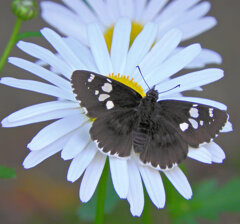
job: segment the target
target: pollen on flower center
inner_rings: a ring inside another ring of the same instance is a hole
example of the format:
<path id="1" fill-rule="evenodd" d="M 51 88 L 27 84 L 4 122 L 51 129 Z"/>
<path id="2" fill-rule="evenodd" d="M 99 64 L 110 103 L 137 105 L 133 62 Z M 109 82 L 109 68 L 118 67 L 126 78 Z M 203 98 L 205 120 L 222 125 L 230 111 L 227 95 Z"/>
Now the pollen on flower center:
<path id="1" fill-rule="evenodd" d="M 132 24 L 130 38 L 129 48 L 130 48 L 133 42 L 137 36 L 142 30 L 143 29 L 143 25 L 139 23 L 136 22 L 132 22 Z M 109 52 L 110 52 L 112 40 L 113 35 L 114 25 L 111 26 L 105 31 L 104 35 L 105 39 Z"/>
<path id="2" fill-rule="evenodd" d="M 136 82 L 135 82 L 133 78 L 129 79 L 131 78 L 128 76 L 117 74 L 116 76 L 113 72 L 112 74 L 109 74 L 108 77 L 110 77 L 110 78 L 122 83 L 127 86 L 133 89 L 137 92 L 143 97 L 145 97 L 146 94 L 145 93 L 142 87 Z"/>

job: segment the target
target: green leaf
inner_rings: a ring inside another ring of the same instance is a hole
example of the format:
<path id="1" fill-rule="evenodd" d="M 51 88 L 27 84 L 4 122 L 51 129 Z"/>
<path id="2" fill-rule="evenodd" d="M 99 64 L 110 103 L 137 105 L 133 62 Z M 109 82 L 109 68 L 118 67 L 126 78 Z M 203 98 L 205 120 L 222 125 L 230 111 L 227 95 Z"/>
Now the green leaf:
<path id="1" fill-rule="evenodd" d="M 212 180 L 206 181 L 200 184 L 193 189 L 194 195 L 192 199 L 188 201 L 182 198 L 176 197 L 175 200 L 168 203 L 168 208 L 174 224 L 197 224 L 197 218 L 199 218 L 217 221 L 221 213 L 226 212 L 240 212 L 240 193 L 239 189 L 240 183 L 240 179 L 233 179 L 226 184 L 222 186 L 218 186 L 216 181 Z"/>
<path id="2" fill-rule="evenodd" d="M 16 173 L 14 169 L 12 168 L 8 168 L 4 166 L 0 166 L 0 178 L 3 179 L 14 178 L 16 177 Z"/>
<path id="3" fill-rule="evenodd" d="M 96 209 L 97 197 L 97 191 L 96 191 L 90 201 L 86 203 L 81 205 L 78 211 L 78 215 L 80 220 L 85 221 L 91 221 L 91 222 L 95 220 Z M 106 196 L 104 209 L 104 213 L 106 214 L 110 214 L 113 210 L 119 201 L 120 201 L 117 195 L 116 194 L 111 181 L 110 175 L 108 175 L 107 183 Z"/>

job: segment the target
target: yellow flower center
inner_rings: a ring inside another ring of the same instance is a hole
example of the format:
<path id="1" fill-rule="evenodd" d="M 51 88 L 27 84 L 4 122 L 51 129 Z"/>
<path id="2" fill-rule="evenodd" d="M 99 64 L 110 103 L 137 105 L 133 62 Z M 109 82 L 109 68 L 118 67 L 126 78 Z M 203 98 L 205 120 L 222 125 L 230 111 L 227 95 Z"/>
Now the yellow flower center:
<path id="1" fill-rule="evenodd" d="M 133 42 L 138 35 L 142 30 L 143 29 L 143 25 L 139 23 L 133 21 L 132 24 L 130 36 L 130 40 L 129 47 L 130 48 Z M 113 25 L 109 27 L 106 31 L 104 35 L 105 39 L 109 52 L 110 52 L 112 40 L 113 35 L 114 25 Z"/>
<path id="2" fill-rule="evenodd" d="M 145 94 L 141 86 L 131 78 L 128 76 L 118 74 L 116 75 L 112 73 L 113 74 L 109 74 L 108 77 L 120 82 L 133 89 L 137 92 L 143 97 L 145 96 Z M 130 48 L 133 42 L 138 35 L 142 30 L 143 29 L 143 25 L 139 23 L 133 21 L 132 24 L 131 28 L 130 39 L 129 48 Z M 106 31 L 104 35 L 105 40 L 109 51 L 110 53 L 112 41 L 114 26 L 115 25 L 111 25 Z"/>
<path id="3" fill-rule="evenodd" d="M 116 76 L 113 72 L 112 74 L 109 74 L 108 77 L 122 83 L 127 86 L 139 93 L 142 97 L 145 97 L 146 93 L 145 95 L 143 88 L 136 82 L 135 82 L 133 78 L 131 78 L 128 76 L 117 74 Z"/>

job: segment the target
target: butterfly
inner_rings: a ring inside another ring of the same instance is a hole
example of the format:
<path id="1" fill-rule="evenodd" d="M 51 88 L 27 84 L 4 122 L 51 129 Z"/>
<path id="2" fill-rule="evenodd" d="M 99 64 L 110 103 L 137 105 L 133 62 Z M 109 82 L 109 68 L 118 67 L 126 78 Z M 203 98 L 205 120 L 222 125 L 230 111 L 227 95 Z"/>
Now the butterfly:
<path id="1" fill-rule="evenodd" d="M 169 169 L 181 163 L 187 156 L 189 147 L 198 148 L 201 144 L 210 142 L 226 124 L 228 117 L 226 112 L 216 108 L 196 103 L 176 100 L 162 100 L 158 101 L 158 92 L 154 87 L 147 91 L 146 96 L 142 97 L 138 92 L 122 83 L 108 77 L 90 71 L 78 70 L 73 72 L 71 79 L 72 88 L 76 98 L 85 112 L 87 116 L 94 119 L 90 132 L 91 139 L 96 142 L 99 149 L 107 155 L 125 158 L 130 156 L 132 149 L 139 155 L 140 159 L 143 163 L 162 170 Z"/>

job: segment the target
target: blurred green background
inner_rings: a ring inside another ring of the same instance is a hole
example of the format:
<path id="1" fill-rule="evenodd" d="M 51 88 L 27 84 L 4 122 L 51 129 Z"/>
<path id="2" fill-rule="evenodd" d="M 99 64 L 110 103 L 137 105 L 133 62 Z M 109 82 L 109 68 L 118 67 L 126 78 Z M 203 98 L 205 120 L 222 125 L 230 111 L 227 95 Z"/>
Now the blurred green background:
<path id="1" fill-rule="evenodd" d="M 49 122 L 27 126 L 7 129 L 0 128 L 0 164 L 16 169 L 17 179 L 0 179 L 0 223 L 7 224 L 26 224 L 31 223 L 35 224 L 50 223 L 89 223 L 85 221 L 79 221 L 78 211 L 80 204 L 78 197 L 79 181 L 73 184 L 66 181 L 67 170 L 70 162 L 62 160 L 58 154 L 48 159 L 33 169 L 23 170 L 22 161 L 28 153 L 27 144 L 36 133 Z M 216 141 L 224 150 L 227 157 L 223 164 L 206 165 L 189 159 L 186 160 L 187 176 L 192 186 L 202 186 L 202 182 L 206 181 L 208 190 L 212 183 L 208 181 L 214 179 L 221 186 L 238 177 L 240 172 L 240 152 L 239 129 L 240 119 L 238 115 L 240 110 L 239 102 L 240 76 L 239 72 L 240 56 L 240 0 L 212 0 L 212 9 L 210 14 L 217 18 L 218 24 L 215 28 L 202 35 L 182 44 L 186 45 L 193 42 L 200 42 L 202 46 L 219 52 L 223 58 L 223 64 L 218 67 L 225 69 L 225 78 L 216 83 L 204 87 L 204 92 L 195 94 L 204 97 L 217 100 L 227 104 L 229 109 L 230 119 L 234 126 L 234 132 L 221 135 Z M 0 119 L 21 108 L 34 104 L 51 100 L 51 97 L 19 90 L 8 87 L 0 86 Z M 10 9 L 10 1 L 2 0 L 0 7 L 0 55 L 6 45 L 15 22 L 15 18 Z M 134 218 L 130 215 L 128 202 L 122 200 L 106 216 L 105 223 L 141 223 L 142 219 Z M 206 219 L 197 218 L 197 223 L 219 223 L 240 224 L 240 213 L 226 212 L 220 215 L 218 221 L 206 221 Z M 23 78 L 36 79 L 34 76 L 7 63 L 1 75 Z M 38 17 L 30 21 L 23 23 L 21 31 L 37 31 L 47 25 Z M 152 205 L 152 211 L 153 223 L 169 223 L 167 209 L 158 210 Z M 185 206 L 190 206 L 198 196 L 198 190 L 194 190 L 193 202 L 177 199 L 183 206 L 180 211 L 187 213 L 189 208 L 184 210 Z M 15 47 L 10 56 L 24 57 L 33 60 Z M 25 39 L 47 47 L 46 42 L 40 37 Z M 232 195 L 226 197 L 234 197 L 237 191 L 238 182 L 228 187 L 232 190 Z M 209 190 L 209 197 L 213 196 L 219 198 L 224 196 L 224 190 L 221 195 Z M 204 206 L 208 205 L 210 199 L 207 197 Z M 220 206 L 225 203 L 220 201 L 216 206 Z M 171 199 L 172 204 L 175 199 Z"/>

